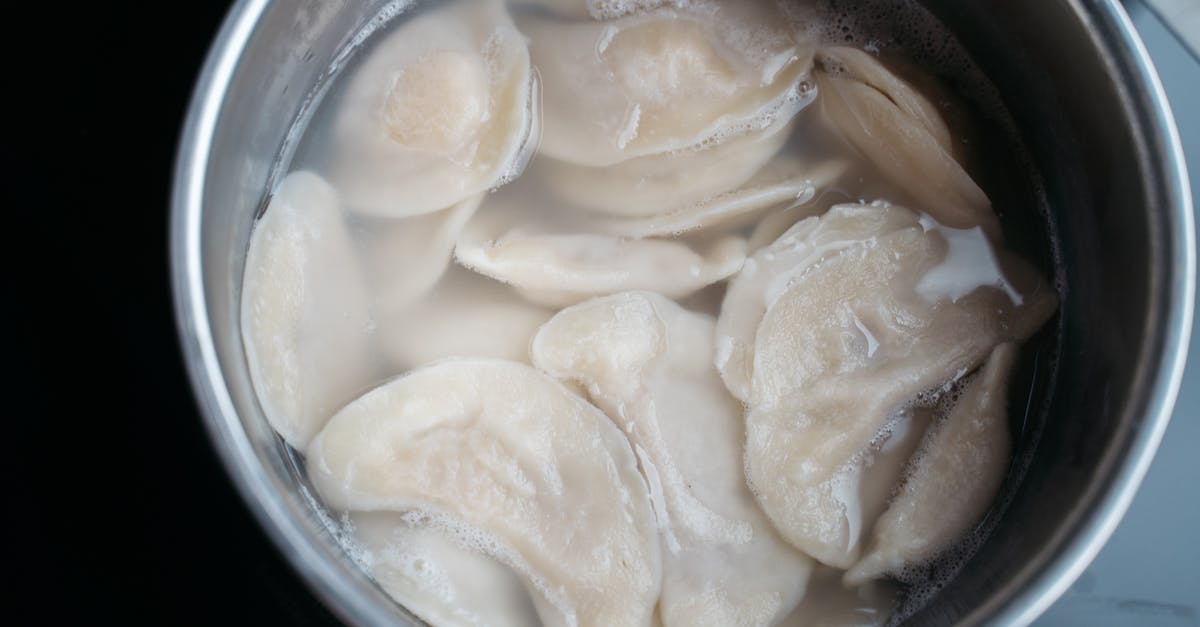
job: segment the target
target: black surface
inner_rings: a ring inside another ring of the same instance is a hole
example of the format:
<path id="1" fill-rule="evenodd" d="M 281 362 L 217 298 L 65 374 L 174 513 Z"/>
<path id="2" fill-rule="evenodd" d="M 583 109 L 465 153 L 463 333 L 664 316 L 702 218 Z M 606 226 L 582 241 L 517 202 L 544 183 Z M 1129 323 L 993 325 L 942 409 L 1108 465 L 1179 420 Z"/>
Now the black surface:
<path id="1" fill-rule="evenodd" d="M 50 2 L 39 16 L 6 11 L 4 90 L 6 128 L 0 143 L 4 216 L 4 266 L 5 392 L 11 400 L 2 441 L 5 555 L 0 556 L 4 624 L 314 624 L 337 624 L 291 572 L 248 513 L 217 460 L 205 435 L 180 361 L 170 300 L 167 248 L 168 198 L 175 147 L 192 85 L 229 2 L 82 4 L 70 9 Z"/>

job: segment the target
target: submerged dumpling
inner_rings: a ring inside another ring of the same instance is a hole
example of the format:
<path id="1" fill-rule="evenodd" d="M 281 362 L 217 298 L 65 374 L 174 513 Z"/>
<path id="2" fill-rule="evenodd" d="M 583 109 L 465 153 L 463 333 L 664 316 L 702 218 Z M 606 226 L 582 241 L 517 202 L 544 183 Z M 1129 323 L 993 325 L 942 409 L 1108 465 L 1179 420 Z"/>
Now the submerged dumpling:
<path id="1" fill-rule="evenodd" d="M 825 71 L 816 72 L 821 94 L 821 109 L 834 127 L 890 180 L 910 195 L 916 204 L 944 225 L 961 229 L 981 227 L 995 240 L 999 237 L 1000 227 L 987 196 L 954 158 L 950 134 L 935 106 L 867 53 L 849 47 L 830 47 L 822 50 L 818 56 Z"/>
<path id="2" fill-rule="evenodd" d="M 370 274 L 374 288 L 376 315 L 387 316 L 411 305 L 427 293 L 444 274 L 451 261 L 454 246 L 463 227 L 478 208 L 484 197 L 481 193 L 439 212 L 390 221 L 385 224 L 377 224 L 370 238 L 369 250 Z"/>
<path id="3" fill-rule="evenodd" d="M 326 502 L 336 509 L 417 512 L 467 538 L 519 573 L 543 602 L 558 613 L 557 622 L 582 625 L 650 625 L 661 586 L 660 548 L 648 491 L 627 440 L 605 415 L 555 381 L 527 366 L 502 360 L 464 359 L 444 361 L 415 371 L 367 393 L 341 410 L 312 442 L 308 450 L 308 474 Z"/>
<path id="4" fill-rule="evenodd" d="M 790 612 L 802 597 L 812 562 L 778 538 L 745 485 L 742 460 L 743 406 L 725 392 L 711 363 L 714 321 L 709 316 L 690 312 L 658 294 L 632 291 L 589 301 L 561 311 L 535 335 L 532 353 L 535 365 L 557 377 L 582 384 L 592 400 L 629 434 L 656 501 L 665 543 L 663 585 L 659 608 L 664 625 L 772 625 Z"/>
<path id="5" fill-rule="evenodd" d="M 796 43 L 772 1 L 750 0 L 735 3 L 689 2 L 686 6 L 641 12 L 614 20 L 567 22 L 533 16 L 520 19 L 521 30 L 530 37 L 530 53 L 543 81 L 544 129 L 540 150 L 550 157 L 579 165 L 606 166 L 636 157 L 693 147 L 745 132 L 781 127 L 816 96 L 807 80 L 811 68 L 813 48 L 808 42 Z"/>
<path id="6" fill-rule="evenodd" d="M 514 286 L 535 302 L 552 306 L 568 305 L 596 296 L 632 290 L 651 290 L 676 299 L 737 273 L 745 258 L 745 240 L 737 236 L 720 237 L 695 248 L 687 241 L 656 239 L 632 239 L 589 232 L 592 228 L 585 219 L 567 210 L 549 212 L 511 204 L 520 196 L 497 194 L 465 228 L 455 250 L 457 262 L 475 271 Z"/>
<path id="7" fill-rule="evenodd" d="M 846 573 L 846 581 L 853 585 L 887 574 L 896 574 L 906 567 L 927 562 L 959 541 L 985 513 L 1001 484 L 1009 463 L 1010 447 L 1007 408 L 1007 383 L 1018 351 L 1014 344 L 1002 344 L 995 349 L 980 373 L 968 386 L 944 422 L 934 427 L 900 492 L 876 523 L 873 533 L 874 541 L 865 556 Z"/>
<path id="8" fill-rule="evenodd" d="M 993 273 L 980 274 L 975 285 L 936 280 L 944 263 L 953 263 L 956 277 L 971 258 L 952 229 L 946 236 L 931 222 L 922 222 L 843 246 L 794 276 L 763 317 L 754 339 L 748 401 L 746 462 L 748 480 L 765 511 L 786 539 L 816 557 L 834 555 L 840 567 L 856 556 L 841 545 L 842 536 L 823 532 L 841 525 L 842 512 L 805 508 L 811 491 L 822 489 L 841 467 L 867 446 L 892 412 L 921 393 L 951 382 L 977 366 L 1000 343 L 1027 339 L 1056 309 L 1056 298 L 1033 271 L 1014 261 L 1005 268 L 992 264 Z M 985 236 L 975 228 L 976 256 L 991 256 Z M 813 516 L 834 517 L 814 522 Z"/>
<path id="9" fill-rule="evenodd" d="M 479 551 L 465 547 L 444 531 L 418 524 L 395 512 L 357 512 L 350 514 L 360 559 L 381 588 L 399 603 L 424 620 L 439 626 L 472 627 L 524 627 L 540 623 L 536 609 L 519 576 L 507 567 Z"/>
<path id="10" fill-rule="evenodd" d="M 553 316 L 554 311 L 531 303 L 509 287 L 481 275 L 461 269 L 451 271 L 439 286 L 426 298 L 380 322 L 379 335 L 382 348 L 398 368 L 408 369 L 449 357 L 492 357 L 528 363 L 530 341 L 539 327 Z"/>
<path id="11" fill-rule="evenodd" d="M 701 202 L 738 188 L 757 174 L 788 141 L 792 125 L 733 137 L 711 146 L 633 158 L 610 166 L 594 167 L 582 166 L 552 159 L 542 159 L 535 167 L 541 180 L 557 195 L 572 204 L 595 212 L 617 216 L 650 218 Z"/>
<path id="12" fill-rule="evenodd" d="M 365 282 L 343 221 L 337 192 L 318 176 L 304 171 L 289 174 L 278 186 L 263 217 L 255 225 L 246 259 L 241 308 L 242 333 L 251 379 L 268 423 L 293 447 L 303 448 L 329 417 L 370 383 L 367 363 L 369 320 Z"/>
<path id="13" fill-rule="evenodd" d="M 634 237 L 666 237 L 703 229 L 733 228 L 743 225 L 768 210 L 782 206 L 800 206 L 809 204 L 818 191 L 832 184 L 846 168 L 845 162 L 833 160 L 813 165 L 794 157 L 779 157 L 738 188 L 696 202 L 676 204 L 658 215 L 640 218 L 598 220 L 598 224 L 607 232 Z"/>
<path id="14" fill-rule="evenodd" d="M 371 214 L 396 217 L 417 215 L 443 209 L 519 175 L 536 144 L 536 91 L 525 38 L 517 31 L 500 0 L 459 0 L 422 12 L 373 44 L 360 67 L 352 70 L 349 82 L 333 113 L 330 155 L 324 169 L 350 209 Z"/>

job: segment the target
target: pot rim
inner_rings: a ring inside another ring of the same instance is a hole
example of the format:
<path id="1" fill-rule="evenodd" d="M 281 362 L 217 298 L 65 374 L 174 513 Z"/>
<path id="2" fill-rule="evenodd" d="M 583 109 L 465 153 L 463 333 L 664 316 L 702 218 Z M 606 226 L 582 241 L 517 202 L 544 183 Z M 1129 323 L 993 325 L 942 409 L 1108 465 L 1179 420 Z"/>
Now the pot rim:
<path id="1" fill-rule="evenodd" d="M 1128 509 L 1168 425 L 1181 384 L 1193 319 L 1196 254 L 1191 192 L 1180 139 L 1163 87 L 1147 52 L 1130 19 L 1117 0 L 1085 3 L 1068 0 L 1093 30 L 1109 36 L 1101 41 L 1109 73 L 1116 76 L 1127 111 L 1133 112 L 1140 146 L 1159 166 L 1142 173 L 1164 201 L 1162 244 L 1167 247 L 1166 262 L 1153 288 L 1160 290 L 1161 312 L 1151 325 L 1150 345 L 1157 350 L 1157 360 L 1148 364 L 1141 396 L 1131 398 L 1128 406 L 1144 417 L 1115 458 L 1107 489 L 1087 504 L 1083 519 L 1044 564 L 1033 564 L 1015 578 L 1015 583 L 963 618 L 965 623 L 1029 624 L 1060 597 L 1097 555 Z M 395 621 L 395 609 L 379 602 L 382 598 L 340 575 L 345 566 L 317 546 L 323 542 L 285 507 L 242 426 L 220 366 L 208 316 L 201 252 L 201 221 L 208 162 L 221 107 L 240 58 L 272 0 L 238 0 L 226 17 L 208 53 L 191 98 L 177 150 L 170 206 L 169 254 L 176 327 L 191 385 L 210 439 L 238 493 L 277 548 L 312 591 L 340 618 L 354 624 L 385 624 Z"/>

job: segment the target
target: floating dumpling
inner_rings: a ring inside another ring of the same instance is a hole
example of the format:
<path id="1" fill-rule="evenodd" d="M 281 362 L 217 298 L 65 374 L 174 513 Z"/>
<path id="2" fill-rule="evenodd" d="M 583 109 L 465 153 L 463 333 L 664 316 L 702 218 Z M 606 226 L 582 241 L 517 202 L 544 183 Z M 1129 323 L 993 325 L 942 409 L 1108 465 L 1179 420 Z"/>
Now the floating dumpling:
<path id="1" fill-rule="evenodd" d="M 484 196 L 476 195 L 446 209 L 433 213 L 407 218 L 392 220 L 376 225 L 370 239 L 368 251 L 372 273 L 371 280 L 376 295 L 374 305 L 378 316 L 389 316 L 411 305 L 427 293 L 442 277 L 450 263 L 456 241 L 463 227 L 475 212 Z"/>
<path id="2" fill-rule="evenodd" d="M 542 159 L 535 167 L 541 180 L 557 195 L 574 205 L 603 214 L 649 218 L 700 202 L 735 189 L 748 181 L 763 168 L 788 140 L 792 125 L 733 137 L 715 145 L 634 158 L 610 166 L 594 167 L 582 166 L 552 159 Z"/>
<path id="3" fill-rule="evenodd" d="M 896 574 L 907 566 L 928 562 L 963 538 L 984 514 L 999 488 L 1008 466 L 1010 451 L 1007 408 L 1007 383 L 1017 352 L 1015 344 L 1003 344 L 995 349 L 980 373 L 968 386 L 943 423 L 935 425 L 900 492 L 875 524 L 873 544 L 863 558 L 846 573 L 846 581 L 853 586 L 886 574 Z"/>
<path id="4" fill-rule="evenodd" d="M 797 43 L 773 2 L 749 0 L 735 3 L 689 2 L 686 6 L 647 11 L 604 22 L 585 21 L 569 22 L 532 16 L 520 20 L 521 30 L 530 37 L 530 52 L 542 78 L 544 123 L 540 152 L 556 159 L 586 166 L 605 166 L 641 156 L 697 147 L 743 133 L 781 128 L 816 95 L 808 80 L 814 47 L 807 42 Z"/>
<path id="5" fill-rule="evenodd" d="M 751 400 L 750 382 L 753 371 L 754 341 L 763 317 L 794 279 L 825 258 L 842 250 L 901 229 L 919 226 L 917 216 L 903 208 L 862 205 L 837 205 L 822 216 L 809 217 L 795 224 L 771 244 L 751 255 L 740 272 L 731 280 L 724 299 L 716 328 L 717 348 L 715 362 L 730 392 L 738 399 L 746 402 Z"/>
<path id="6" fill-rule="evenodd" d="M 304 171 L 289 174 L 275 190 L 265 213 L 255 226 L 246 259 L 241 308 L 242 333 L 250 375 L 261 406 L 270 425 L 291 445 L 302 449 L 327 420 L 371 382 L 367 365 L 369 320 L 365 281 L 343 221 L 337 192 L 318 176 Z"/>
<path id="7" fill-rule="evenodd" d="M 439 286 L 424 299 L 380 322 L 379 335 L 382 348 L 398 368 L 408 369 L 449 357 L 489 357 L 528 362 L 530 341 L 539 327 L 552 317 L 555 311 L 532 304 L 509 287 L 470 271 L 458 269 L 451 271 Z"/>
<path id="8" fill-rule="evenodd" d="M 918 206 L 944 225 L 961 229 L 981 227 L 994 239 L 999 239 L 1000 227 L 988 198 L 954 157 L 950 134 L 935 106 L 867 53 L 851 48 L 834 47 L 823 49 L 818 57 L 824 70 L 817 73 L 822 111 L 841 134 L 880 170 L 881 174 L 909 194 Z"/>
<path id="9" fill-rule="evenodd" d="M 444 531 L 410 522 L 403 514 L 392 512 L 357 512 L 350 515 L 355 538 L 360 547 L 360 559 L 383 590 L 423 620 L 439 626 L 484 627 L 525 627 L 540 622 L 535 607 L 520 578 L 512 570 L 481 552 L 464 546 Z"/>
<path id="10" fill-rule="evenodd" d="M 444 209 L 519 175 L 536 144 L 536 90 L 525 38 L 517 31 L 500 0 L 458 0 L 421 13 L 374 44 L 352 75 L 333 112 L 331 144 L 325 170 L 350 210 L 391 217 L 413 216 Z"/>
<path id="11" fill-rule="evenodd" d="M 628 442 L 608 417 L 557 382 L 527 366 L 499 359 L 448 360 L 411 372 L 368 393 L 343 408 L 308 447 L 308 474 L 327 504 L 337 509 L 417 513 L 471 541 L 522 576 L 528 588 L 558 614 L 557 623 L 604 626 L 651 625 L 661 585 L 661 551 L 649 495 Z"/>
<path id="12" fill-rule="evenodd" d="M 591 297 L 633 290 L 655 291 L 673 298 L 685 296 L 736 273 L 745 259 L 745 239 L 731 234 L 697 246 L 687 241 L 659 239 L 634 239 L 596 233 L 586 219 L 569 210 L 548 212 L 512 204 L 518 197 L 501 193 L 493 196 L 486 208 L 477 214 L 465 228 L 455 250 L 456 261 L 470 269 L 518 288 L 527 297 L 541 304 L 560 306 L 576 303 Z"/>
<path id="13" fill-rule="evenodd" d="M 638 12 L 653 9 L 679 0 L 517 0 L 517 5 L 528 5 L 542 7 L 558 17 L 576 19 L 590 19 L 602 20 L 613 19 Z"/>
<path id="14" fill-rule="evenodd" d="M 924 219 L 918 223 L 845 245 L 793 277 L 762 318 L 754 338 L 748 400 L 746 461 L 748 481 L 767 514 L 784 537 L 813 556 L 837 555 L 838 567 L 857 556 L 844 550 L 842 535 L 823 532 L 841 525 L 841 513 L 806 508 L 812 490 L 824 490 L 839 468 L 865 448 L 893 411 L 922 394 L 953 381 L 978 366 L 998 343 L 1027 339 L 1056 309 L 1056 297 L 1032 270 L 1012 259 L 1002 269 L 980 228 L 967 231 L 973 239 Z M 968 270 L 974 283 L 941 280 L 938 271 L 953 263 L 952 274 L 961 279 Z M 813 521 L 813 517 L 834 515 L 834 520 Z M 966 263 L 980 257 L 992 263 Z M 888 212 L 907 212 L 896 206 Z"/>
<path id="15" fill-rule="evenodd" d="M 582 384 L 592 400 L 625 430 L 633 444 L 658 505 L 665 546 L 662 595 L 658 606 L 664 625 L 772 625 L 790 612 L 802 598 L 812 561 L 783 542 L 760 511 L 745 483 L 742 459 L 743 424 L 742 405 L 726 393 L 711 363 L 714 322 L 710 316 L 690 312 L 657 293 L 630 292 L 593 300 L 565 309 L 544 325 L 534 338 L 532 354 L 535 365 L 556 377 Z"/>
<path id="16" fill-rule="evenodd" d="M 846 163 L 839 161 L 828 161 L 814 166 L 794 157 L 780 157 L 768 165 L 740 187 L 696 202 L 668 205 L 668 210 L 658 215 L 640 218 L 613 218 L 596 221 L 604 231 L 631 237 L 656 237 L 673 236 L 702 229 L 732 228 L 743 225 L 771 208 L 808 205 L 818 191 L 832 184 L 844 170 Z"/>

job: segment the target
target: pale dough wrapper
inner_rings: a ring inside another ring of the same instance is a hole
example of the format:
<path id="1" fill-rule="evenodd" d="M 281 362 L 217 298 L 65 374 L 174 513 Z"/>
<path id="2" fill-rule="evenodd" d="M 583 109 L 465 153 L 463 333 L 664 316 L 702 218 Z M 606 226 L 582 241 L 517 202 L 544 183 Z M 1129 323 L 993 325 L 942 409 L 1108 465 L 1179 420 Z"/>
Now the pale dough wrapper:
<path id="1" fill-rule="evenodd" d="M 392 218 L 419 215 L 447 208 L 519 175 L 537 143 L 537 91 L 524 36 L 515 28 L 501 0 L 457 0 L 419 14 L 374 43 L 361 66 L 353 69 L 343 95 L 334 105 L 329 157 L 322 168 L 352 211 Z"/>
<path id="2" fill-rule="evenodd" d="M 739 187 L 696 202 L 678 204 L 656 216 L 637 218 L 623 218 L 596 219 L 596 225 L 603 231 L 630 237 L 670 237 L 697 231 L 707 232 L 744 227 L 769 210 L 786 206 L 808 206 L 819 191 L 825 190 L 837 180 L 848 166 L 845 162 L 834 160 L 811 164 L 799 158 L 788 156 L 779 156 Z"/>
<path id="3" fill-rule="evenodd" d="M 382 347 L 395 366 L 403 371 L 450 357 L 492 357 L 528 363 L 530 341 L 539 327 L 554 315 L 554 310 L 532 304 L 510 287 L 460 267 L 449 272 L 441 284 L 424 299 L 380 322 L 378 333 Z"/>
<path id="4" fill-rule="evenodd" d="M 374 226 L 367 249 L 368 275 L 375 295 L 373 305 L 377 317 L 389 316 L 420 301 L 442 278 L 451 262 L 454 247 L 463 228 L 479 207 L 485 195 L 480 194 L 468 198 L 449 208 L 432 213 L 401 219 L 392 219 Z"/>
<path id="5" fill-rule="evenodd" d="M 969 385 L 943 423 L 935 425 L 900 492 L 875 524 L 871 548 L 846 574 L 845 581 L 850 585 L 857 585 L 886 574 L 897 574 L 907 566 L 928 562 L 966 536 L 987 510 L 1002 483 L 1010 458 L 1010 442 L 1007 408 L 1008 380 L 1017 355 L 1017 345 L 1009 343 L 998 346 L 975 379 Z"/>
<path id="6" fill-rule="evenodd" d="M 648 238 L 636 239 L 593 233 L 584 218 L 569 210 L 547 211 L 513 204 L 519 197 L 504 190 L 492 197 L 487 206 L 468 223 L 455 249 L 455 258 L 465 267 L 513 286 L 537 304 L 559 307 L 576 303 L 592 297 L 633 290 L 655 291 L 672 298 L 682 297 L 729 277 L 739 270 L 745 258 L 745 240 L 738 236 L 723 236 L 698 245 L 687 241 Z"/>
<path id="7" fill-rule="evenodd" d="M 793 610 L 802 597 L 813 561 L 785 543 L 774 531 L 745 485 L 742 458 L 744 426 L 741 405 L 725 392 L 711 363 L 714 320 L 709 316 L 688 311 L 654 292 L 630 292 L 591 300 L 563 310 L 541 328 L 532 343 L 534 365 L 561 379 L 576 382 L 586 389 L 590 398 L 627 432 L 649 481 L 664 539 L 664 582 L 658 610 L 665 626 L 773 625 Z"/>
<path id="8" fill-rule="evenodd" d="M 539 623 L 537 611 L 520 577 L 507 567 L 481 552 L 466 547 L 442 530 L 415 524 L 397 512 L 354 512 L 350 516 L 360 560 L 381 588 L 399 603 L 422 619 L 440 627 L 525 627 Z"/>
<path id="9" fill-rule="evenodd" d="M 577 165 L 549 158 L 539 160 L 530 169 L 530 175 L 534 175 L 558 196 L 572 204 L 597 213 L 618 217 L 651 219 L 710 199 L 738 188 L 755 176 L 779 151 L 788 140 L 794 125 L 732 137 L 712 146 L 633 158 L 610 166 L 594 167 Z"/>
<path id="10" fill-rule="evenodd" d="M 915 203 L 941 223 L 959 229 L 982 227 L 993 240 L 999 240 L 1001 231 L 989 199 L 954 157 L 949 141 L 949 133 L 933 105 L 866 53 L 846 48 L 830 48 L 821 51 L 819 57 L 825 70 L 816 72 L 820 92 L 819 107 L 832 125 L 891 181 L 910 195 Z"/>
<path id="11" fill-rule="evenodd" d="M 650 625 L 661 587 L 661 551 L 647 488 L 628 442 L 608 417 L 556 381 L 526 365 L 495 359 L 452 359 L 419 369 L 370 391 L 341 410 L 309 445 L 308 472 L 318 492 L 332 508 L 349 510 L 421 512 L 431 523 L 453 530 L 520 574 L 528 587 L 568 625 Z"/>
<path id="12" fill-rule="evenodd" d="M 747 420 L 746 475 L 762 507 L 786 540 L 832 565 L 847 567 L 857 558 L 856 547 L 845 547 L 845 535 L 839 532 L 843 511 L 809 507 L 813 490 L 825 490 L 840 468 L 866 447 L 893 411 L 921 394 L 953 381 L 977 367 L 998 343 L 1027 340 L 1057 308 L 1057 297 L 1030 269 L 1011 259 L 1002 285 L 983 284 L 967 289 L 955 284 L 952 297 L 926 292 L 924 279 L 936 275 L 943 262 L 959 263 L 955 239 L 923 225 L 906 227 L 839 250 L 796 277 L 765 314 L 755 336 Z"/>
<path id="13" fill-rule="evenodd" d="M 304 171 L 289 174 L 276 189 L 265 212 L 252 231 L 243 280 L 241 308 L 242 334 L 250 375 L 261 406 L 270 425 L 291 445 L 301 450 L 335 412 L 365 389 L 371 378 L 367 357 L 370 323 L 365 280 L 344 224 L 337 192 L 318 176 Z"/>
<path id="14" fill-rule="evenodd" d="M 585 166 L 607 166 L 637 157 L 696 147 L 745 133 L 781 127 L 816 96 L 809 79 L 814 46 L 807 42 L 797 43 L 774 3 L 760 0 L 732 3 L 690 2 L 685 6 L 641 12 L 609 21 L 564 21 L 534 16 L 519 17 L 520 28 L 530 39 L 530 54 L 542 80 L 544 124 L 540 151 L 556 159 Z"/>
<path id="15" fill-rule="evenodd" d="M 800 276 L 812 266 L 844 249 L 904 228 L 918 226 L 917 216 L 899 207 L 878 207 L 867 205 L 837 205 L 823 215 L 806 218 L 796 223 L 771 243 L 750 256 L 739 273 L 730 281 L 717 323 L 715 364 L 730 392 L 743 403 L 750 401 L 755 336 L 765 314 L 796 277 Z"/>

